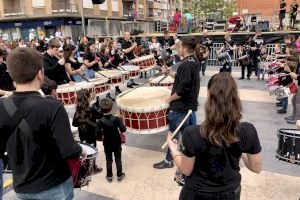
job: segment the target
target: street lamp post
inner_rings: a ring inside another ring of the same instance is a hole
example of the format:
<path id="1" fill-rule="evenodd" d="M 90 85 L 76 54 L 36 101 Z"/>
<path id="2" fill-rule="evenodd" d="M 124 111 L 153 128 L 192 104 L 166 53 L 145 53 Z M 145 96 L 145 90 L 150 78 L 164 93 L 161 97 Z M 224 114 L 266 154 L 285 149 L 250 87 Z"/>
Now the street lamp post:
<path id="1" fill-rule="evenodd" d="M 83 0 L 79 0 L 81 1 L 81 11 L 82 25 L 83 32 L 84 36 L 86 36 L 85 23 L 84 11 L 83 4 Z"/>

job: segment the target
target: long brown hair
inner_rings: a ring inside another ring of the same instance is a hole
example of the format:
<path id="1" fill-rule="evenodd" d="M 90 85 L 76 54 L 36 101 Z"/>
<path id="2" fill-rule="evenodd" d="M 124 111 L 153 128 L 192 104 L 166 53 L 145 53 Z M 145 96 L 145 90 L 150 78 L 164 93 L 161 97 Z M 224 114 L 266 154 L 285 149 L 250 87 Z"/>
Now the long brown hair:
<path id="1" fill-rule="evenodd" d="M 90 103 L 90 99 L 91 95 L 89 91 L 85 89 L 83 89 L 77 92 L 77 103 L 76 110 L 74 116 L 74 120 L 78 121 L 81 125 L 81 127 L 85 125 L 89 118 L 86 113 L 88 111 Z"/>
<path id="2" fill-rule="evenodd" d="M 211 144 L 222 147 L 225 146 L 229 146 L 234 143 L 239 141 L 238 131 L 237 127 L 242 117 L 242 107 L 240 99 L 238 95 L 237 86 L 232 76 L 228 73 L 220 73 L 212 76 L 208 83 L 208 98 L 205 105 L 205 121 L 201 125 L 201 132 L 202 136 L 206 138 Z"/>

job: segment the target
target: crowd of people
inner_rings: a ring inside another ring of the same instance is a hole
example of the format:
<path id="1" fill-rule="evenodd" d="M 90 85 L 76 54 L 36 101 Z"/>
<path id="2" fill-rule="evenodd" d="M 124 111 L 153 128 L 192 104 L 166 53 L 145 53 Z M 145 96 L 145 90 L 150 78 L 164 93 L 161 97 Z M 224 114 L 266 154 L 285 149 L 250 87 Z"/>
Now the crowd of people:
<path id="1" fill-rule="evenodd" d="M 86 152 L 75 142 L 70 129 L 69 118 L 61 102 L 55 99 L 57 86 L 63 84 L 72 84 L 94 78 L 97 71 L 114 69 L 127 63 L 138 56 L 153 54 L 157 60 L 157 69 L 161 73 L 175 78 L 170 97 L 164 101 L 170 104 L 168 119 L 169 123 L 168 150 L 165 158 L 152 166 L 157 169 L 172 168 L 175 164 L 183 178 L 180 182 L 183 186 L 179 199 L 240 199 L 241 185 L 239 162 L 241 158 L 248 169 L 256 173 L 261 172 L 261 147 L 256 129 L 253 124 L 242 121 L 242 105 L 238 95 L 236 82 L 231 75 L 233 51 L 239 50 L 241 56 L 247 55 L 250 59 L 249 63 L 240 61 L 242 72 L 241 80 L 245 78 L 245 68 L 248 80 L 254 74 L 259 78 L 264 73 L 258 65 L 263 57 L 265 42 L 260 30 L 254 37 L 247 37 L 243 43 L 235 42 L 229 33 L 225 35 L 223 47 L 218 52 L 221 64 L 220 73 L 212 76 L 207 85 L 208 94 L 204 109 L 205 113 L 204 122 L 197 126 L 196 115 L 200 85 L 200 74 L 205 75 L 208 57 L 214 41 L 205 29 L 200 40 L 190 37 L 178 37 L 176 34 L 172 36 L 166 31 L 161 39 L 154 37 L 150 39 L 144 33 L 140 40 L 132 38 L 127 31 L 122 38 L 106 38 L 102 41 L 85 37 L 82 37 L 78 45 L 69 38 L 54 38 L 42 45 L 43 48 L 38 48 L 38 42 L 26 47 L 21 39 L 18 47 L 12 48 L 0 40 L 0 94 L 7 98 L 0 98 L 0 111 L 3 115 L 0 120 L 0 167 L 3 167 L 2 160 L 8 157 L 13 176 L 15 190 L 19 199 L 73 199 L 73 181 L 67 160 L 72 159 L 86 159 Z M 126 178 L 122 165 L 122 139 L 120 133 L 126 132 L 126 128 L 120 118 L 113 115 L 113 99 L 109 96 L 91 105 L 91 92 L 84 89 L 77 92 L 77 104 L 72 124 L 78 128 L 80 141 L 97 147 L 97 140 L 103 140 L 104 150 L 106 158 L 106 180 L 113 182 L 112 164 L 114 154 L 116 165 L 118 182 Z M 300 46 L 290 34 L 284 37 L 286 60 L 296 62 L 281 67 L 285 77 L 298 80 L 298 60 L 296 53 Z M 300 117 L 299 91 L 293 96 L 293 116 L 286 119 L 290 124 Z M 182 128 L 173 138 L 172 134 L 186 116 L 189 110 L 193 111 Z M 287 99 L 280 99 L 278 105 L 282 106 L 280 113 L 287 109 Z M 93 173 L 99 173 L 103 170 L 93 162 Z M 127 87 L 132 88 L 138 85 L 131 79 Z M 281 45 L 277 45 L 275 54 L 281 54 Z M 41 87 L 46 97 L 42 97 L 38 92 Z M 120 88 L 116 88 L 117 95 L 121 92 Z M 289 84 L 291 80 L 287 80 L 285 84 Z M 173 67 L 176 62 L 177 68 Z"/>

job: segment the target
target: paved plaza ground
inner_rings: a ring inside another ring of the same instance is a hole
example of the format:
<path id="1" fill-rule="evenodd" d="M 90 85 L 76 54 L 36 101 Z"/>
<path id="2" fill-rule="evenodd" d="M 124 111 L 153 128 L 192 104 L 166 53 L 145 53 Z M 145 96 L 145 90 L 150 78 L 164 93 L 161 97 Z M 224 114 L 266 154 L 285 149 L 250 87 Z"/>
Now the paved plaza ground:
<path id="1" fill-rule="evenodd" d="M 241 200 L 299 200 L 300 196 L 300 166 L 281 161 L 274 157 L 278 145 L 277 132 L 278 128 L 295 128 L 295 126 L 286 124 L 284 117 L 288 116 L 291 111 L 291 105 L 289 104 L 288 114 L 282 115 L 277 114 L 275 104 L 275 98 L 268 95 L 263 81 L 257 81 L 255 77 L 251 81 L 245 80 L 238 80 L 240 75 L 239 68 L 236 68 L 233 74 L 238 84 L 240 96 L 243 104 L 243 121 L 248 121 L 254 124 L 257 128 L 262 147 L 263 167 L 262 173 L 258 175 L 253 173 L 248 170 L 241 164 L 242 183 L 242 191 Z M 166 138 L 166 133 L 161 133 L 150 135 L 140 135 L 127 133 L 127 144 L 123 146 L 123 160 L 124 170 L 126 177 L 123 182 L 118 183 L 115 176 L 113 183 L 108 183 L 105 178 L 105 172 L 94 176 L 90 185 L 75 192 L 75 199 L 79 200 L 83 199 L 96 200 L 114 199 L 121 200 L 174 200 L 178 199 L 181 188 L 173 181 L 175 168 L 162 170 L 153 169 L 152 164 L 160 161 L 164 158 L 165 154 L 161 148 Z M 209 68 L 205 77 L 202 77 L 199 99 L 199 110 L 197 114 L 199 124 L 203 119 L 204 113 L 203 109 L 206 98 L 206 86 L 209 79 L 212 74 L 217 73 L 217 69 L 213 68 Z M 99 151 L 97 162 L 105 171 L 105 159 L 102 144 L 98 143 Z M 14 191 L 12 191 L 5 195 L 4 199 L 10 200 L 15 199 Z"/>

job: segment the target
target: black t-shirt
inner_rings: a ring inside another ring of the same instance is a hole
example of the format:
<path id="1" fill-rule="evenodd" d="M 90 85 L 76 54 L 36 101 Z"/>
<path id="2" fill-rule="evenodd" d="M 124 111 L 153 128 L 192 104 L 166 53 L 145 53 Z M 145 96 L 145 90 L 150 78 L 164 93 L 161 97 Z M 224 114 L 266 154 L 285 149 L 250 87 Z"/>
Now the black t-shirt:
<path id="1" fill-rule="evenodd" d="M 255 55 L 259 56 L 261 52 L 260 50 L 263 45 L 265 45 L 265 42 L 263 38 L 261 37 L 263 36 L 257 36 L 257 37 L 251 40 L 250 42 L 250 46 L 252 47 L 256 47 L 257 49 L 255 51 L 251 51 L 251 55 Z"/>
<path id="2" fill-rule="evenodd" d="M 294 4 L 292 5 L 291 6 L 291 14 L 294 15 L 297 13 L 299 5 L 298 4 Z"/>
<path id="3" fill-rule="evenodd" d="M 95 61 L 96 57 L 97 56 L 93 53 L 89 51 L 85 52 L 83 56 L 83 60 L 89 60 L 87 61 L 91 62 Z M 99 71 L 100 69 L 99 65 L 100 64 L 96 63 L 94 65 L 89 68 L 90 69 L 94 71 Z"/>
<path id="4" fill-rule="evenodd" d="M 15 89 L 13 85 L 13 81 L 8 72 L 7 71 L 7 67 L 5 63 L 1 63 L 3 64 L 0 64 L 0 89 L 4 90 L 11 91 Z"/>
<path id="5" fill-rule="evenodd" d="M 239 164 L 242 153 L 255 154 L 261 152 L 261 147 L 257 132 L 253 124 L 245 122 L 239 124 L 240 141 L 228 147 L 220 147 L 210 144 L 208 140 L 201 136 L 200 130 L 200 126 L 190 126 L 185 129 L 182 140 L 183 150 L 183 154 L 188 157 L 196 157 L 193 171 L 190 176 L 186 177 L 185 186 L 195 191 L 215 192 L 219 191 L 234 190 L 240 185 L 241 181 L 240 168 Z"/>
<path id="6" fill-rule="evenodd" d="M 208 35 L 206 36 L 202 36 L 201 41 L 203 45 L 205 45 L 210 51 L 210 48 L 213 46 L 212 37 Z"/>
<path id="7" fill-rule="evenodd" d="M 284 2 L 282 3 L 280 3 L 280 9 L 285 8 L 282 10 L 280 10 L 280 14 L 285 15 L 286 11 L 286 3 Z"/>
<path id="8" fill-rule="evenodd" d="M 0 158 L 2 158 L 4 149 L 7 143 L 7 150 L 10 161 L 10 167 L 12 168 L 14 189 L 17 193 L 39 193 L 53 188 L 64 182 L 71 176 L 69 168 L 66 161 L 67 158 L 79 158 L 82 150 L 80 146 L 74 141 L 71 130 L 68 116 L 66 110 L 60 102 L 52 98 L 42 98 L 38 92 L 15 92 L 11 97 L 17 108 L 28 98 L 33 99 L 37 99 L 37 102 L 32 108 L 27 117 L 24 117 L 32 131 L 30 135 L 24 134 L 20 129 L 13 135 L 13 127 L 9 127 L 11 118 L 5 110 L 2 99 L 0 99 L 0 111 L 1 115 L 0 120 Z"/>
<path id="9" fill-rule="evenodd" d="M 193 111 L 197 111 L 198 100 L 198 96 L 200 88 L 200 77 L 199 73 L 200 67 L 197 63 L 195 59 L 192 57 L 188 57 L 181 62 L 180 65 L 177 70 L 175 77 L 174 84 L 172 90 L 172 96 L 176 91 L 176 94 L 180 96 L 181 98 L 170 103 L 170 110 L 178 112 L 182 112 L 184 113 L 191 109 Z"/>
<path id="10" fill-rule="evenodd" d="M 72 69 L 76 70 L 80 68 L 82 64 L 80 63 L 74 58 L 75 60 L 75 62 L 69 59 L 65 61 L 67 62 L 65 63 L 69 63 L 70 64 Z"/>
<path id="11" fill-rule="evenodd" d="M 132 47 L 132 42 L 130 41 L 123 40 L 121 44 L 122 44 L 122 49 L 127 49 L 131 47 Z M 130 60 L 134 59 L 135 57 L 133 50 L 132 51 L 126 54 L 125 53 L 125 57 L 126 57 Z"/>
<path id="12" fill-rule="evenodd" d="M 69 83 L 70 81 L 70 79 L 67 74 L 65 69 L 64 65 L 60 65 L 58 62 L 59 60 L 55 56 L 51 56 L 47 53 L 45 53 L 44 56 L 44 65 L 45 75 L 50 79 L 54 81 L 59 85 Z"/>
<path id="13" fill-rule="evenodd" d="M 113 50 L 110 52 L 110 55 L 114 58 L 112 62 L 112 65 L 114 68 L 117 67 L 124 62 L 124 58 L 123 60 L 124 56 L 123 53 L 121 51 Z"/>
<path id="14" fill-rule="evenodd" d="M 88 46 L 89 45 L 82 43 L 80 44 L 79 45 L 78 50 L 80 51 L 78 52 L 84 53 L 86 50 L 87 52 Z"/>

